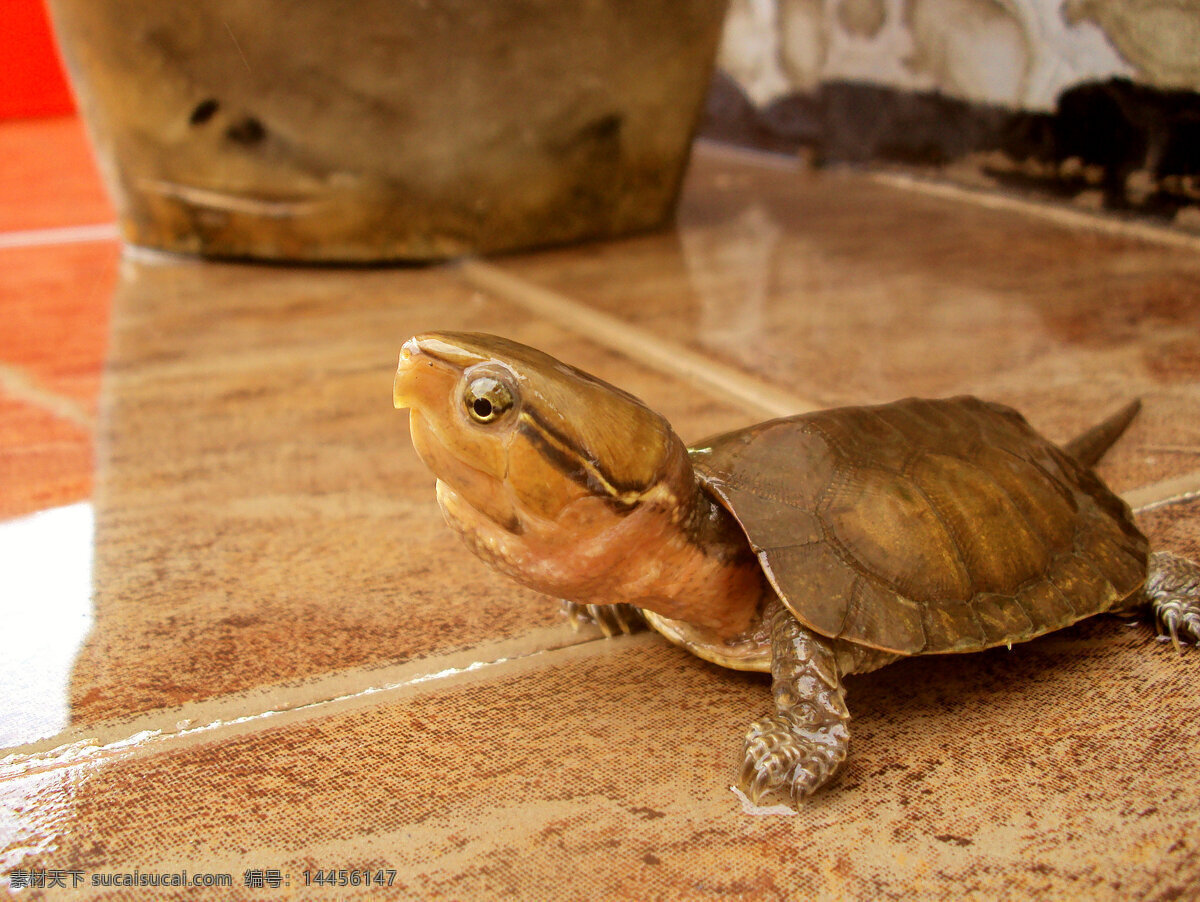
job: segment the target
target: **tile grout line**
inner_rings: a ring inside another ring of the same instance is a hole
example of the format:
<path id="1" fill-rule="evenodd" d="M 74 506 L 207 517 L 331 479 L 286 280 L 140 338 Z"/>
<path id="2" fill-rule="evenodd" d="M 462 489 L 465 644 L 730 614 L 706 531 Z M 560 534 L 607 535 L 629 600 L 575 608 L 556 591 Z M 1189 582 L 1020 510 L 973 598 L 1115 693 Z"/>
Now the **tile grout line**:
<path id="1" fill-rule="evenodd" d="M 1124 492 L 1121 496 L 1137 514 L 1147 513 L 1160 508 L 1182 503 L 1200 498 L 1200 469 Z"/>
<path id="2" fill-rule="evenodd" d="M 98 224 L 9 232 L 0 232 L 0 249 L 13 249 L 96 242 L 103 242 L 121 239 L 120 232 L 116 223 L 103 223 Z"/>
<path id="3" fill-rule="evenodd" d="M 608 652 L 607 638 L 596 628 L 594 637 L 547 647 L 538 646 L 537 641 L 548 634 L 562 637 L 565 629 L 544 628 L 514 639 L 503 640 L 473 649 L 388 666 L 340 671 L 282 687 L 263 687 L 150 711 L 128 718 L 115 718 L 65 729 L 54 735 L 0 750 L 0 782 L 83 764 L 165 752 L 205 742 L 228 740 L 270 729 L 360 710 L 374 704 L 417 696 L 427 690 L 472 683 L 497 672 L 517 674 L 541 662 L 546 655 L 579 657 Z M 647 631 L 612 638 L 620 647 L 657 640 L 657 634 Z"/>
<path id="4" fill-rule="evenodd" d="M 94 430 L 96 425 L 95 418 L 73 399 L 44 387 L 21 368 L 5 363 L 0 363 L 0 390 L 16 400 L 31 405 L 82 428 L 90 432 Z"/>
<path id="5" fill-rule="evenodd" d="M 1065 226 L 1196 251 L 1200 249 L 1200 235 L 1153 223 L 1127 220 L 1005 193 L 998 189 L 976 188 L 913 173 L 882 170 L 866 170 L 862 175 L 876 183 L 899 190 L 949 199 L 990 209 L 1024 214 Z M 697 144 L 707 155 L 723 157 L 742 164 L 782 171 L 796 172 L 807 171 L 807 167 L 795 156 L 725 144 L 711 139 L 699 139 Z"/>
<path id="6" fill-rule="evenodd" d="M 86 763 L 164 752 L 202 742 L 223 741 L 273 728 L 354 711 L 373 703 L 416 696 L 424 690 L 472 682 L 496 671 L 519 672 L 542 661 L 546 655 L 586 656 L 618 647 L 596 629 L 594 636 L 577 641 L 562 628 L 548 627 L 517 637 L 460 651 L 393 665 L 334 672 L 311 680 L 283 686 L 265 686 L 146 712 L 127 718 L 114 718 L 65 729 L 54 735 L 0 750 L 0 782 Z M 1200 497 L 1200 470 L 1129 492 L 1122 496 L 1140 513 Z M 630 643 L 657 642 L 660 637 L 648 629 L 631 636 L 618 636 L 610 640 L 626 648 Z M 544 644 L 546 639 L 570 639 L 560 644 Z"/>
<path id="7" fill-rule="evenodd" d="M 799 154 L 790 154 L 727 143 L 716 139 L 702 137 L 697 139 L 693 146 L 693 153 L 700 150 L 707 156 L 720 157 L 744 165 L 749 165 L 782 172 L 805 173 L 816 171 L 813 167 L 805 163 Z"/>
<path id="8" fill-rule="evenodd" d="M 469 284 L 502 297 L 554 322 L 567 329 L 668 375 L 690 381 L 733 401 L 752 413 L 763 413 L 777 417 L 821 409 L 822 405 L 797 397 L 768 383 L 649 333 L 559 292 L 547 289 L 483 260 L 467 259 L 457 263 L 458 271 Z M 1126 491 L 1122 496 L 1137 514 L 1200 497 L 1200 469 Z"/>
<path id="9" fill-rule="evenodd" d="M 468 283 L 512 302 L 574 333 L 595 341 L 620 354 L 668 375 L 696 384 L 721 397 L 733 401 L 754 414 L 781 417 L 819 409 L 820 405 L 797 397 L 767 382 L 626 323 L 617 318 L 555 291 L 540 287 L 483 260 L 469 259 L 457 263 L 457 270 Z"/>
<path id="10" fill-rule="evenodd" d="M 1049 203 L 1017 197 L 988 189 L 976 189 L 898 172 L 870 172 L 866 176 L 878 184 L 909 192 L 953 200 L 989 209 L 1023 214 L 1066 227 L 1200 252 L 1200 235 L 1143 222 L 1126 221 Z"/>
<path id="11" fill-rule="evenodd" d="M 537 285 L 487 262 L 470 258 L 458 264 L 459 273 L 474 287 L 493 293 L 550 320 L 575 333 L 603 344 L 607 348 L 671 376 L 691 381 L 734 401 L 751 413 L 783 416 L 820 409 L 822 405 L 797 397 L 770 384 L 653 335 L 555 291 Z M 1188 500 L 1200 494 L 1200 470 L 1128 490 L 1123 497 L 1137 513 Z"/>
<path id="12" fill-rule="evenodd" d="M 279 726 L 355 709 L 382 693 L 384 699 L 406 697 L 420 684 L 449 685 L 474 678 L 475 673 L 497 667 L 527 666 L 547 653 L 581 653 L 597 651 L 597 637 L 580 642 L 436 670 L 436 664 L 479 654 L 479 648 L 362 673 L 370 684 L 331 697 L 317 689 L 354 679 L 353 672 L 336 672 L 292 691 L 316 698 L 216 720 L 197 727 L 177 719 L 181 709 L 160 709 L 132 719 L 111 720 L 88 727 L 71 728 L 37 742 L 9 748 L 0 760 L 0 780 L 106 757 L 165 751 L 195 741 L 229 738 L 258 731 L 267 725 Z M 639 329 L 564 295 L 536 285 L 484 261 L 466 260 L 456 266 L 464 279 L 477 288 L 497 294 L 629 358 L 672 376 L 696 383 L 754 413 L 781 416 L 818 408 L 776 387 Z M 1126 492 L 1125 499 L 1139 513 L 1200 497 L 1200 470 Z M 38 396 L 43 404 L 65 418 L 90 428 L 93 420 L 71 400 L 37 387 L 20 370 L 0 364 L 0 387 L 12 389 L 14 383 L 27 401 Z M 116 226 L 97 226 L 14 234 L 45 235 L 47 244 L 117 237 Z M 1103 228 L 1156 240 L 1165 237 L 1150 227 L 1146 236 L 1122 223 L 1110 223 L 1073 211 L 1059 211 L 1070 224 Z M 932 185 L 929 194 L 950 194 L 959 199 L 991 206 L 992 198 L 961 189 Z M 266 696 L 273 690 L 264 688 L 256 692 L 228 695 L 193 703 L 199 707 L 230 706 L 249 695 Z M 128 728 L 103 745 L 85 747 L 87 735 L 116 729 L 118 723 Z M 415 667 L 426 669 L 405 680 L 376 685 L 380 676 Z M 1001 197 L 995 207 L 1042 212 L 1037 205 Z M 76 749 L 77 754 L 61 761 L 48 760 L 50 755 L 65 748 Z M 135 723 L 161 727 L 128 734 Z M 46 760 L 30 767 L 30 761 L 9 761 L 41 757 Z M 896 185 L 909 190 L 926 190 L 924 185 Z M 74 745 L 47 745 L 74 737 Z M 20 749 L 40 749 L 25 756 Z M 97 237 L 79 238 L 89 230 Z M 6 245 L 0 234 L 0 247 L 25 245 Z M 1200 246 L 1199 238 L 1188 247 Z"/>
<path id="13" fill-rule="evenodd" d="M 1063 225 L 1200 251 L 1200 236 L 1156 224 L 1118 219 L 1029 198 L 1017 197 L 997 190 L 974 188 L 915 174 L 892 171 L 869 171 L 864 174 L 871 181 L 900 190 L 951 199 L 992 209 L 1023 213 Z M 112 240 L 121 238 L 119 227 L 114 221 L 84 225 L 5 232 L 0 232 L 0 249 Z M 698 138 L 693 147 L 711 156 L 721 157 L 757 167 L 789 172 L 801 172 L 806 168 L 795 156 L 733 145 L 706 138 Z"/>

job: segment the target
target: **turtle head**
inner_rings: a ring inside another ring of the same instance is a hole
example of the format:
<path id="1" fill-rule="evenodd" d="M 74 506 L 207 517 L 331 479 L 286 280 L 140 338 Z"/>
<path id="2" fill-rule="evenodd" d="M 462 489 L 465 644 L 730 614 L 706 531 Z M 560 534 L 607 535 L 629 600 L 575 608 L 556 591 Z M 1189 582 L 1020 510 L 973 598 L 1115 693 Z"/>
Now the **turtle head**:
<path id="1" fill-rule="evenodd" d="M 495 526 L 515 536 L 534 528 L 565 527 L 568 521 L 597 518 L 598 503 L 616 517 L 648 501 L 669 505 L 693 492 L 693 477 L 686 450 L 665 419 L 634 397 L 532 348 L 496 336 L 474 333 L 429 332 L 404 342 L 394 383 L 394 406 L 409 409 L 412 440 L 419 456 L 439 479 L 439 498 L 449 521 L 461 530 L 463 518 L 485 517 Z"/>
<path id="2" fill-rule="evenodd" d="M 418 335 L 403 344 L 394 385 L 394 406 L 409 409 L 411 435 L 418 454 L 437 477 L 438 500 L 447 521 L 478 556 L 528 587 L 575 602 L 610 604 L 623 602 L 715 630 L 722 636 L 737 634 L 750 623 L 764 591 L 762 572 L 737 522 L 698 486 L 686 449 L 664 418 L 632 396 L 532 348 L 485 334 L 436 332 Z"/>

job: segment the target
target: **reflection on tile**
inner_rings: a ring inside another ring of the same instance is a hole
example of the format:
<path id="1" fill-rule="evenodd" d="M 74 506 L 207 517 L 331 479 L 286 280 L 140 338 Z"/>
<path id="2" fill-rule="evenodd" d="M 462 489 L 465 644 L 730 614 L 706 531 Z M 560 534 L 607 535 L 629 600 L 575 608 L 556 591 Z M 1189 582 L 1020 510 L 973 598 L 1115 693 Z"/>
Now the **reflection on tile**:
<path id="1" fill-rule="evenodd" d="M 72 683 L 72 710 L 77 723 L 115 717 L 340 670 L 428 657 L 561 624 L 556 603 L 498 577 L 470 554 L 441 522 L 429 474 L 410 448 L 405 416 L 391 407 L 391 381 L 399 346 L 413 332 L 434 328 L 500 332 L 559 354 L 646 397 L 693 434 L 729 427 L 741 418 L 738 412 L 681 390 L 679 385 L 466 287 L 445 270 L 290 270 L 171 262 L 129 264 L 115 305 L 111 369 L 106 378 L 97 491 L 96 626 L 81 654 Z"/>
<path id="2" fill-rule="evenodd" d="M 552 602 L 492 574 L 441 524 L 431 485 L 388 398 L 396 352 L 409 333 L 432 328 L 495 331 L 537 346 L 638 394 L 692 439 L 758 418 L 681 379 L 646 367 L 613 335 L 587 334 L 467 283 L 470 268 L 385 271 L 257 268 L 138 257 L 123 267 L 99 429 L 94 622 L 70 675 L 68 730 L 0 757 L 0 868 L 75 868 L 88 879 L 78 898 L 129 898 L 128 891 L 92 889 L 91 876 L 118 871 L 229 872 L 234 886 L 212 897 L 627 898 L 1191 897 L 1200 883 L 1200 798 L 1193 778 L 1200 725 L 1193 652 L 1179 656 L 1146 626 L 1103 617 L 1011 650 L 910 660 L 849 682 L 855 746 L 844 776 L 792 816 L 749 816 L 731 791 L 742 731 L 770 703 L 766 677 L 718 670 L 648 634 L 608 641 L 568 631 Z M 1148 407 L 1103 468 L 1119 488 L 1197 470 L 1197 261 L 1184 253 L 873 186 L 850 175 L 784 173 L 700 153 L 685 200 L 682 231 L 487 263 L 630 323 L 652 340 L 677 343 L 799 397 L 830 403 L 973 390 L 1018 403 L 1052 436 L 1067 437 L 1137 391 Z M 22 276 L 0 269 L 0 310 L 23 331 L 0 334 L 10 393 L 0 398 L 0 482 L 44 503 L 86 490 L 86 470 L 98 332 L 77 292 L 100 290 L 115 269 L 107 251 L 58 250 Z M 3 619 L 29 633 L 1 685 L 34 684 L 6 699 L 0 745 L 24 742 L 61 726 L 64 649 L 78 640 L 86 595 L 48 580 L 69 575 L 65 527 L 44 543 L 54 563 L 33 562 L 0 527 L 0 552 L 18 553 L 35 575 Z M 1200 556 L 1200 500 L 1155 508 L 1140 518 L 1155 546 Z M 304 886 L 305 869 L 395 868 L 390 890 Z M 289 883 L 276 892 L 244 889 L 245 870 L 278 867 Z"/>
<path id="3" fill-rule="evenodd" d="M 1018 405 L 1052 436 L 1066 439 L 1133 396 L 1147 401 L 1138 431 L 1114 451 L 1108 472 L 1120 490 L 1196 468 L 1196 460 L 1155 451 L 1157 446 L 1200 446 L 1200 328 L 1200 258 L 1191 250 L 1047 223 L 1017 214 L 884 187 L 850 173 L 813 174 L 754 165 L 703 147 L 695 155 L 677 232 L 501 260 L 504 269 L 751 373 L 823 405 L 881 402 L 911 394 L 936 396 L 968 392 Z"/>
<path id="4" fill-rule="evenodd" d="M 109 304 L 116 281 L 120 252 L 116 241 L 0 250 L 0 319 L 5 325 L 0 331 L 0 363 L 9 368 L 18 368 L 42 390 L 69 398 L 91 414 L 94 410 L 107 339 Z"/>
<path id="5" fill-rule="evenodd" d="M 0 494 L 0 520 L 84 500 L 90 495 L 92 484 L 92 436 L 88 429 L 34 404 L 15 400 L 4 394 L 0 394 Z"/>
<path id="6" fill-rule="evenodd" d="M 0 523 L 0 568 L 4 585 L 0 600 L 0 619 L 4 624 L 4 653 L 0 660 L 0 749 L 60 733 L 68 724 L 67 686 L 75 656 L 91 622 L 91 574 L 93 543 L 93 517 L 91 504 L 75 504 Z"/>
<path id="7" fill-rule="evenodd" d="M 114 241 L 37 247 L 0 248 L 0 396 L 0 519 L 86 499 L 92 484 L 92 426 L 108 327 L 108 307 L 117 272 L 119 249 Z M 0 180 L 0 209 L 19 211 L 27 209 L 7 167 L 11 160 L 1 152 L 24 127 L 23 123 L 1 123 L 0 128 L 0 158 L 6 161 Z"/>
<path id="8" fill-rule="evenodd" d="M 240 735 L 27 774 L 0 784 L 16 825 L 2 865 L 81 869 L 226 871 L 240 881 L 246 868 L 278 867 L 301 893 L 305 868 L 396 868 L 393 897 L 447 898 L 782 897 L 958 896 L 968 887 L 980 897 L 1085 894 L 1170 897 L 1200 880 L 1192 752 L 1200 739 L 1200 701 L 1191 689 L 1191 662 L 1152 640 L 1148 630 L 1103 618 L 1013 650 L 912 660 L 851 681 L 856 746 L 845 776 L 792 817 L 748 817 L 730 790 L 741 731 L 770 701 L 765 677 L 723 671 L 647 635 L 563 649 L 379 699 L 372 705 Z"/>

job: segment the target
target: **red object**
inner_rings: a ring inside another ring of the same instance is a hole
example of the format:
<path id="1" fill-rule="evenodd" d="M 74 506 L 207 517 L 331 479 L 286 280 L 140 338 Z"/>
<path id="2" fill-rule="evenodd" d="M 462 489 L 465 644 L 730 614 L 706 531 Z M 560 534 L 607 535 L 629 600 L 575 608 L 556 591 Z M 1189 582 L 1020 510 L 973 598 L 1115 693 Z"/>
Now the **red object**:
<path id="1" fill-rule="evenodd" d="M 43 0 L 0 0 L 0 118 L 6 119 L 64 115 L 73 112 L 74 104 L 57 52 L 46 9 Z"/>

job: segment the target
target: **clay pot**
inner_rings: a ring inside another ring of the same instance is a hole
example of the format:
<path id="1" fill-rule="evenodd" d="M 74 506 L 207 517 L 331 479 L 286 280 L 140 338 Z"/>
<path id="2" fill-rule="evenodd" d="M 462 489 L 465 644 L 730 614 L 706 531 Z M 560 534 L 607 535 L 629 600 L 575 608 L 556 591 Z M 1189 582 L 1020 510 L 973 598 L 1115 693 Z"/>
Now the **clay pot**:
<path id="1" fill-rule="evenodd" d="M 317 0 L 50 0 L 60 43 L 129 243 L 215 257 L 318 261 L 421 260 L 518 249 L 628 233 L 660 226 L 672 212 L 710 75 L 726 0 Z"/>

